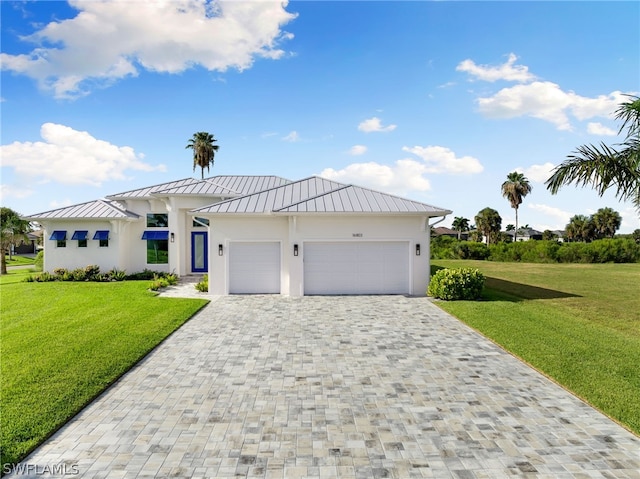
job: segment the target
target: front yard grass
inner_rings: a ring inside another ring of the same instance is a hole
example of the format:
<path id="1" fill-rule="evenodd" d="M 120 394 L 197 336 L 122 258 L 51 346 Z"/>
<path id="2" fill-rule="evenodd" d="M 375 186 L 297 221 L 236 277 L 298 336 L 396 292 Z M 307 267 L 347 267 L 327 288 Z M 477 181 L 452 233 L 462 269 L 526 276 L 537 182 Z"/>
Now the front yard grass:
<path id="1" fill-rule="evenodd" d="M 10 259 L 8 255 L 5 256 L 7 266 L 18 266 L 33 265 L 35 262 L 35 258 L 31 257 L 22 256 L 16 255 L 12 255 Z"/>
<path id="2" fill-rule="evenodd" d="M 436 302 L 437 305 L 488 337 L 634 432 L 640 435 L 640 264 L 538 264 L 451 260 L 432 260 L 433 267 L 477 267 L 487 278 L 483 301 Z"/>
<path id="3" fill-rule="evenodd" d="M 21 281 L 29 272 L 16 271 L 0 278 L 0 325 L 2 356 L 0 386 L 0 407 L 3 413 L 0 428 L 1 464 L 17 462 L 61 426 L 206 304 L 207 300 L 158 297 L 147 290 L 150 281 L 131 281 L 107 283 L 75 283 L 71 282 L 27 283 Z"/>

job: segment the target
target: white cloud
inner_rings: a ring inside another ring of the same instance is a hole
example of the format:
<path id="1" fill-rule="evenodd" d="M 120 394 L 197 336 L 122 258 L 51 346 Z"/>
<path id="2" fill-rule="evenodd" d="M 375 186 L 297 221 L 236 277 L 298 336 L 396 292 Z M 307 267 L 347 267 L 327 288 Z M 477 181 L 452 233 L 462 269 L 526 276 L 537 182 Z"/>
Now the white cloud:
<path id="1" fill-rule="evenodd" d="M 428 191 L 431 187 L 428 179 L 423 176 L 426 172 L 425 165 L 415 160 L 398 160 L 392 166 L 384 165 L 374 162 L 352 164 L 341 170 L 337 170 L 330 168 L 324 169 L 319 175 L 326 178 L 345 183 L 353 183 L 361 186 L 365 186 L 388 193 L 394 193 L 400 195 L 405 195 L 411 191 Z"/>
<path id="2" fill-rule="evenodd" d="M 480 173 L 484 169 L 478 159 L 470 156 L 456 157 L 456 154 L 448 148 L 440 146 L 429 146 L 425 147 L 421 146 L 408 147 L 404 146 L 402 150 L 413 154 L 421 158 L 424 162 L 425 172 L 430 173 L 467 174 Z"/>
<path id="3" fill-rule="evenodd" d="M 575 118 L 582 120 L 598 116 L 605 117 L 610 117 L 625 97 L 621 92 L 615 91 L 607 95 L 602 95 L 596 98 L 589 98 L 580 96 L 572 92 L 565 92 L 557 84 L 550 82 L 534 82 L 529 84 L 516 86 L 502 89 L 493 96 L 481 98 L 477 100 L 480 112 L 485 116 L 491 118 L 513 118 L 525 116 L 529 116 L 551 122 L 560 130 L 572 130 L 568 114 L 571 113 Z"/>
<path id="4" fill-rule="evenodd" d="M 358 126 L 358 130 L 366 133 L 373 132 L 388 132 L 392 131 L 396 129 L 397 125 L 394 124 L 386 126 L 382 126 L 381 120 L 377 117 L 372 117 L 361 122 Z"/>
<path id="5" fill-rule="evenodd" d="M 367 147 L 363 145 L 355 145 L 350 148 L 349 153 L 350 155 L 357 156 L 364 154 L 367 150 Z"/>
<path id="6" fill-rule="evenodd" d="M 519 65 L 514 65 L 518 57 L 512 52 L 505 63 L 498 66 L 478 65 L 473 61 L 469 59 L 462 61 L 456 68 L 456 70 L 468 73 L 477 79 L 490 82 L 501 80 L 521 82 L 528 82 L 534 80 L 535 76 L 529 72 L 527 66 Z"/>
<path id="7" fill-rule="evenodd" d="M 34 194 L 34 190 L 30 188 L 23 186 L 19 186 L 12 184 L 0 184 L 0 203 L 6 206 L 8 198 L 23 199 L 28 197 Z"/>
<path id="8" fill-rule="evenodd" d="M 79 11 L 76 17 L 60 21 L 54 21 L 24 39 L 38 45 L 28 54 L 0 54 L 2 68 L 26 75 L 37 80 L 41 88 L 52 91 L 57 98 L 74 98 L 88 93 L 90 86 L 105 85 L 128 76 L 136 76 L 140 69 L 158 72 L 177 73 L 198 65 L 210 71 L 223 72 L 232 67 L 241 71 L 251 67 L 256 57 L 278 59 L 286 54 L 278 45 L 294 36 L 280 29 L 297 16 L 286 11 L 287 1 L 221 1 L 205 2 L 200 0 L 144 1 L 113 0 L 97 1 L 70 0 L 70 5 Z"/>
<path id="9" fill-rule="evenodd" d="M 545 182 L 551 175 L 555 165 L 549 162 L 540 165 L 536 164 L 532 165 L 527 168 L 518 167 L 515 171 L 523 173 L 527 179 L 531 181 L 538 182 Z"/>
<path id="10" fill-rule="evenodd" d="M 130 146 L 117 146 L 105 141 L 96 139 L 87 132 L 78 131 L 66 126 L 52 123 L 44 123 L 41 128 L 41 136 L 44 142 L 17 142 L 0 146 L 0 153 L 4 167 L 12 167 L 19 176 L 34 180 L 53 181 L 64 184 L 86 184 L 98 186 L 104 181 L 126 179 L 125 172 L 129 170 L 144 171 L 165 170 L 164 165 L 153 166 L 142 161 L 143 155 L 135 152 Z"/>
<path id="11" fill-rule="evenodd" d="M 587 125 L 587 132 L 590 134 L 602 136 L 616 136 L 618 132 L 597 122 L 589 122 Z"/>
<path id="12" fill-rule="evenodd" d="M 294 130 L 295 131 L 291 131 L 289 134 L 282 138 L 284 141 L 291 142 L 296 142 L 300 140 L 299 134 Z"/>
<path id="13" fill-rule="evenodd" d="M 527 203 L 527 207 L 544 215 L 551 218 L 550 222 L 550 226 L 545 227 L 545 229 L 555 230 L 564 228 L 574 214 L 554 207 L 543 204 Z"/>

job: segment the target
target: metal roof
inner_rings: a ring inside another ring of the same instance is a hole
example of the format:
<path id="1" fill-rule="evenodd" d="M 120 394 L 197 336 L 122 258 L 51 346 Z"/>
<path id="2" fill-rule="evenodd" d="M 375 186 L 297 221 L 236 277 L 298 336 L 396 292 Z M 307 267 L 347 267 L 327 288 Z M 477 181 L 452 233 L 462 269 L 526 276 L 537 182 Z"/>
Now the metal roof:
<path id="1" fill-rule="evenodd" d="M 249 195 L 224 201 L 193 210 L 197 213 L 227 214 L 232 213 L 311 213 L 394 213 L 398 214 L 417 213 L 426 214 L 430 216 L 439 216 L 452 213 L 448 210 L 364 188 L 351 185 L 347 185 L 319 177 L 312 177 Z"/>
<path id="2" fill-rule="evenodd" d="M 195 183 L 165 189 L 157 190 L 152 193 L 154 196 L 179 195 L 220 196 L 235 197 L 250 194 L 286 184 L 291 182 L 289 180 L 274 176 L 217 176 L 203 180 L 200 180 Z"/>
<path id="3" fill-rule="evenodd" d="M 204 179 L 187 178 L 106 196 L 112 199 L 148 198 L 155 196 L 184 195 L 203 196 L 241 196 L 283 185 L 290 182 L 290 180 L 275 176 L 229 175 L 222 175 Z"/>
<path id="4" fill-rule="evenodd" d="M 136 219 L 140 216 L 125 209 L 118 202 L 107 200 L 96 200 L 90 202 L 74 205 L 53 210 L 24 217 L 25 220 L 33 221 L 34 220 L 59 219 Z"/>
<path id="5" fill-rule="evenodd" d="M 154 192 L 190 184 L 196 183 L 200 181 L 193 178 L 187 178 L 178 180 L 138 189 L 128 191 L 107 196 L 107 198 L 112 199 L 144 198 L 150 197 Z"/>

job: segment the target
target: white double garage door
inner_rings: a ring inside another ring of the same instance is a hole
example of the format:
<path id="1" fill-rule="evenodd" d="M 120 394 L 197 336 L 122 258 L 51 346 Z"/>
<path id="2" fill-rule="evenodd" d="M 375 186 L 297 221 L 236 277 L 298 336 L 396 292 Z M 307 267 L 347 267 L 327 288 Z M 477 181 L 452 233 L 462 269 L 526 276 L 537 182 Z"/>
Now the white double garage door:
<path id="1" fill-rule="evenodd" d="M 352 241 L 347 242 L 304 242 L 299 253 L 302 257 L 304 268 L 304 295 L 357 294 L 406 294 L 410 292 L 410 245 L 408 241 Z M 229 293 L 234 294 L 276 294 L 281 292 L 281 244 L 277 242 L 232 242 L 229 246 Z"/>

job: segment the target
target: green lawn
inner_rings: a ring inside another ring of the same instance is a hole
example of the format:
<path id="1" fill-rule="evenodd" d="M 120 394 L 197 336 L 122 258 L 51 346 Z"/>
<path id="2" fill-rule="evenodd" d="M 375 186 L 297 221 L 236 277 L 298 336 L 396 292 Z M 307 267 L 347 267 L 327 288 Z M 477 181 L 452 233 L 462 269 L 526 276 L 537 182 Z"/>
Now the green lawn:
<path id="1" fill-rule="evenodd" d="M 477 267 L 487 278 L 483 301 L 435 302 L 438 306 L 454 315 L 527 362 L 636 433 L 640 433 L 640 264 L 543 264 L 450 260 L 432 260 L 433 267 Z"/>
<path id="2" fill-rule="evenodd" d="M 19 256 L 13 255 L 10 260 L 8 255 L 5 256 L 7 266 L 12 266 L 33 265 L 35 260 L 36 259 L 29 257 Z"/>
<path id="3" fill-rule="evenodd" d="M 18 461 L 63 424 L 205 305 L 207 301 L 198 299 L 161 298 L 148 291 L 149 281 L 132 281 L 108 283 L 74 283 L 70 282 L 26 283 L 20 281 L 29 273 L 16 271 L 0 278 L 0 326 L 2 354 L 0 388 L 2 464 Z"/>

